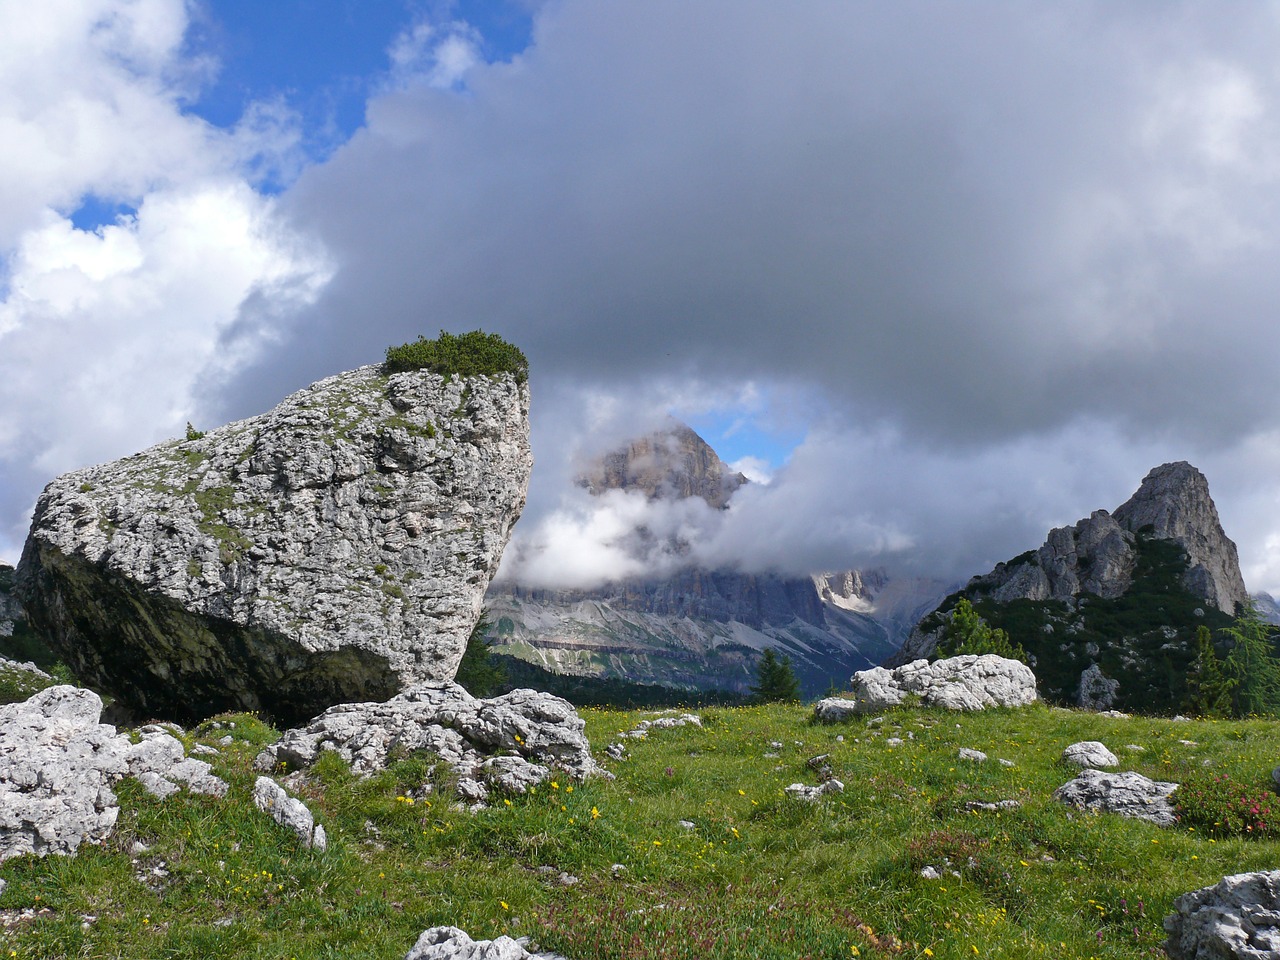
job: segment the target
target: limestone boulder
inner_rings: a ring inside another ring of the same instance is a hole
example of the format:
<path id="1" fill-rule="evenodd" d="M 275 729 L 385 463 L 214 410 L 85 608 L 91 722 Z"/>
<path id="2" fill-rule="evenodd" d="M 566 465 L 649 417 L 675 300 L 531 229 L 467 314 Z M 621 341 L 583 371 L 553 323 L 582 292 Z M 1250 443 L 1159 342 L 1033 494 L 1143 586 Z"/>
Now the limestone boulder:
<path id="1" fill-rule="evenodd" d="M 1094 769 L 1085 769 L 1075 778 L 1057 789 L 1053 794 L 1054 798 L 1077 808 L 1097 812 L 1109 812 L 1128 817 L 1150 821 L 1161 826 L 1173 826 L 1176 822 L 1176 813 L 1169 798 L 1179 785 L 1170 782 L 1154 781 L 1135 772 L 1110 773 Z"/>
<path id="2" fill-rule="evenodd" d="M 527 385 L 511 375 L 448 378 L 423 371 L 388 374 L 371 365 L 312 384 L 263 415 L 161 445 L 119 461 L 66 474 L 49 485 L 40 498 L 15 582 L 32 626 L 41 631 L 81 680 L 145 716 L 195 720 L 225 710 L 259 710 L 284 723 L 300 721 L 335 703 L 386 699 L 412 683 L 452 679 L 515 520 L 523 508 L 530 465 Z"/>
<path id="3" fill-rule="evenodd" d="M 261 776 L 256 779 L 252 794 L 252 799 L 257 809 L 271 816 L 274 821 L 295 834 L 303 846 L 324 852 L 327 846 L 327 838 L 323 826 L 316 824 L 312 812 L 302 801 L 288 795 L 284 788 L 268 777 Z"/>
<path id="4" fill-rule="evenodd" d="M 424 931 L 404 960 L 565 960 L 556 954 L 546 953 L 530 953 L 521 942 L 505 935 L 486 941 L 475 941 L 458 927 L 434 927 Z"/>
<path id="5" fill-rule="evenodd" d="M 1174 913 L 1164 918 L 1164 929 L 1169 936 L 1164 949 L 1172 960 L 1272 960 L 1280 955 L 1280 870 L 1227 875 L 1219 883 L 1179 896 L 1174 903 Z"/>
<path id="6" fill-rule="evenodd" d="M 103 703 L 95 693 L 64 684 L 42 690 L 24 702 L 0 706 L 0 861 L 25 854 L 74 854 L 82 843 L 102 842 L 113 830 L 119 810 L 112 786 L 127 773 L 128 738 L 118 735 L 114 727 L 100 722 Z"/>
<path id="7" fill-rule="evenodd" d="M 1025 706 L 1037 700 L 1035 676 L 1027 665 L 1018 661 L 990 654 L 957 656 L 930 662 L 922 659 L 891 669 L 879 667 L 855 673 L 851 680 L 851 695 L 823 700 L 815 708 L 814 719 L 825 722 L 833 722 L 855 714 L 876 713 L 905 701 L 908 696 L 916 697 L 920 705 L 965 711 L 999 707 Z"/>
<path id="8" fill-rule="evenodd" d="M 1082 768 L 1095 769 L 1119 766 L 1118 758 L 1102 743 L 1098 741 L 1083 741 L 1068 745 L 1063 751 L 1062 758 L 1064 763 Z"/>
<path id="9" fill-rule="evenodd" d="M 1103 712 L 1111 710 L 1114 706 L 1120 686 L 1119 681 L 1105 676 L 1100 667 L 1095 663 L 1086 668 L 1081 674 L 1077 703 L 1083 709 Z"/>
<path id="10" fill-rule="evenodd" d="M 577 779 L 604 773 L 593 759 L 582 720 L 569 702 L 549 694 L 520 689 L 492 699 L 476 699 L 455 683 L 418 684 L 384 703 L 345 704 L 332 707 L 303 727 L 287 730 L 280 740 L 260 753 L 254 764 L 260 771 L 309 768 L 325 749 L 337 751 L 359 774 L 371 774 L 385 768 L 392 755 L 424 750 L 451 766 L 471 792 L 466 798 L 476 803 L 488 793 L 471 786 L 470 782 L 519 793 L 549 777 L 556 768 Z"/>

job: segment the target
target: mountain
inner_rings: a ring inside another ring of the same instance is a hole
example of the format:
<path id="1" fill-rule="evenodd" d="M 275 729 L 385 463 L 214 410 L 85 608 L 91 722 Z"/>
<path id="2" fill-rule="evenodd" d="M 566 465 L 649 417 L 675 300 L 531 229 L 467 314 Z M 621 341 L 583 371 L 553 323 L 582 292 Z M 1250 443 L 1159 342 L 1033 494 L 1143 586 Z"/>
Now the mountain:
<path id="1" fill-rule="evenodd" d="M 854 571 L 798 577 L 704 569 L 691 565 L 668 577 L 617 581 L 592 590 L 544 590 L 509 582 L 491 584 L 487 598 L 494 650 L 564 674 L 622 677 L 631 680 L 694 688 L 746 691 L 755 680 L 755 666 L 764 648 L 788 654 L 806 695 L 815 695 L 845 681 L 853 671 L 870 667 L 897 649 L 914 623 L 947 593 L 947 585 L 930 581 L 892 581 L 881 571 Z M 689 427 L 673 421 L 666 428 L 615 449 L 590 465 L 578 482 L 596 496 L 608 490 L 640 491 L 651 499 L 699 498 L 720 510 L 747 479 L 724 464 L 712 448 Z"/>
<path id="2" fill-rule="evenodd" d="M 1248 600 L 1234 543 L 1225 535 L 1204 474 L 1186 462 L 1157 466 L 1145 477 L 1137 492 L 1112 513 L 1099 509 L 1073 526 L 1052 529 L 1043 545 L 975 577 L 920 622 L 900 650 L 885 662 L 888 667 L 933 654 L 953 606 L 964 596 L 991 626 L 1004 629 L 1027 650 L 1048 700 L 1077 701 L 1084 673 L 1118 683 L 1113 696 L 1115 706 L 1153 711 L 1177 709 L 1185 688 L 1185 674 L 1194 655 L 1196 629 L 1203 624 L 1213 630 L 1229 625 Z"/>
<path id="3" fill-rule="evenodd" d="M 1269 623 L 1280 625 L 1280 604 L 1269 593 L 1260 592 L 1252 596 L 1255 610 L 1263 620 Z"/>

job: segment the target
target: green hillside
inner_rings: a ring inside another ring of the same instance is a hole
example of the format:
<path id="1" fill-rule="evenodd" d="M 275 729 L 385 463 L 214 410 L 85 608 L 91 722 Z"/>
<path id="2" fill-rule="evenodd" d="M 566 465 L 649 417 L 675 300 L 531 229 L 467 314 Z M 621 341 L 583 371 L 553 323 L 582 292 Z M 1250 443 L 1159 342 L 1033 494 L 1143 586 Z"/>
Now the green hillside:
<path id="1" fill-rule="evenodd" d="M 661 731 L 627 742 L 629 758 L 614 762 L 602 749 L 644 714 L 589 709 L 584 715 L 595 754 L 617 777 L 574 785 L 563 779 L 474 814 L 455 810 L 442 790 L 424 796 L 427 759 L 410 755 L 376 778 L 359 781 L 331 754 L 298 791 L 330 833 L 327 853 L 307 851 L 250 805 L 251 759 L 273 733 L 251 717 L 235 716 L 230 747 L 218 744 L 229 729 L 206 723 L 186 739 L 216 746 L 215 772 L 233 785 L 227 800 L 186 796 L 154 801 L 131 780 L 121 785 L 122 812 L 115 838 L 74 858 L 18 859 L 2 865 L 0 955 L 27 958 L 262 958 L 400 960 L 424 927 L 453 923 L 478 938 L 524 936 L 573 960 L 672 958 L 1026 957 L 1131 958 L 1157 956 L 1162 920 L 1176 896 L 1240 871 L 1275 867 L 1280 847 L 1268 828 L 1247 839 L 1071 811 L 1049 796 L 1073 774 L 1057 760 L 1066 743 L 1102 739 L 1133 769 L 1161 780 L 1226 774 L 1256 791 L 1269 790 L 1269 771 L 1280 755 L 1280 723 L 1118 719 L 1042 706 L 962 716 L 908 708 L 838 726 L 813 726 L 805 706 L 703 709 L 704 726 Z M 820 753 L 847 788 L 812 805 L 783 796 L 786 784 L 818 782 L 807 761 Z M 966 801 L 1020 800 L 1020 809 L 968 813 Z M 961 746 L 988 752 L 985 764 L 957 759 Z M 941 871 L 938 880 L 920 876 L 926 865 Z"/>

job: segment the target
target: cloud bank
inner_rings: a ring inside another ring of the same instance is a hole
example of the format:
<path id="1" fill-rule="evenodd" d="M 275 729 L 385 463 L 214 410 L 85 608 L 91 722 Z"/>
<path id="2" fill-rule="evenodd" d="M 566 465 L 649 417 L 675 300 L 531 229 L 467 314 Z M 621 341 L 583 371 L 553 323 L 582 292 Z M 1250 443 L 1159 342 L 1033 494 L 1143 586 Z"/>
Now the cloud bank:
<path id="1" fill-rule="evenodd" d="M 1280 156 L 1280 14 L 1263 4 L 1222 10 L 1201 4 L 811 3 L 798 8 L 748 0 L 601 4 L 567 0 L 537 8 L 530 48 L 509 62 L 484 63 L 480 39 L 462 23 L 439 21 L 388 39 L 389 82 L 368 105 L 366 127 L 272 202 L 254 197 L 276 265 L 242 282 L 198 329 L 254 329 L 256 348 L 212 377 L 194 363 L 166 410 L 182 411 L 195 383 L 210 416 L 252 414 L 316 377 L 380 357 L 384 347 L 442 328 L 495 330 L 521 345 L 532 361 L 537 469 L 520 537 L 545 542 L 553 558 L 538 576 L 569 581 L 616 562 L 608 547 L 635 506 L 578 502 L 560 486 L 604 423 L 642 422 L 657 408 L 688 414 L 751 383 L 808 425 L 808 440 L 722 517 L 646 516 L 648 524 L 693 525 L 698 554 L 797 571 L 888 560 L 899 568 L 964 576 L 1039 543 L 1049 527 L 1122 502 L 1155 463 L 1186 458 L 1205 470 L 1252 589 L 1280 590 L 1280 350 L 1275 350 Z M 241 177 L 234 149 L 186 151 L 187 118 L 172 108 L 196 64 L 156 38 L 140 75 L 163 175 L 138 162 L 85 166 L 78 187 L 39 187 L 39 209 L 14 214 L 13 249 L 85 184 L 130 183 L 124 194 L 206 181 L 210 154 L 222 176 Z M 181 415 L 144 413 L 139 427 L 157 434 Z"/>

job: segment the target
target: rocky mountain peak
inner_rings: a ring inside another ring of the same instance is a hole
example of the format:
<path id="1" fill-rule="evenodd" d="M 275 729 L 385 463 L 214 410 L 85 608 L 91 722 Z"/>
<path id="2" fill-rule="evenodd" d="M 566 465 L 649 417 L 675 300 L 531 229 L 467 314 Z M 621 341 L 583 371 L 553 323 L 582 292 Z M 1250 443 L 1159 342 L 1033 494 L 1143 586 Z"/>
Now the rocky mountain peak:
<path id="1" fill-rule="evenodd" d="M 1184 461 L 1159 465 L 1147 474 L 1137 492 L 1114 512 L 1114 519 L 1132 533 L 1146 533 L 1157 539 L 1175 541 L 1187 552 L 1189 567 L 1183 586 L 1224 612 L 1232 613 L 1249 598 L 1240 572 L 1236 545 L 1225 535 L 1205 477 L 1196 467 Z"/>
<path id="2" fill-rule="evenodd" d="M 685 424 L 672 420 L 664 428 L 632 441 L 602 456 L 579 478 L 579 484 L 597 495 L 611 489 L 643 491 L 650 499 L 681 499 L 697 495 L 716 509 L 725 508 L 732 493 L 748 481 L 745 475 L 730 470 L 707 442 Z"/>

